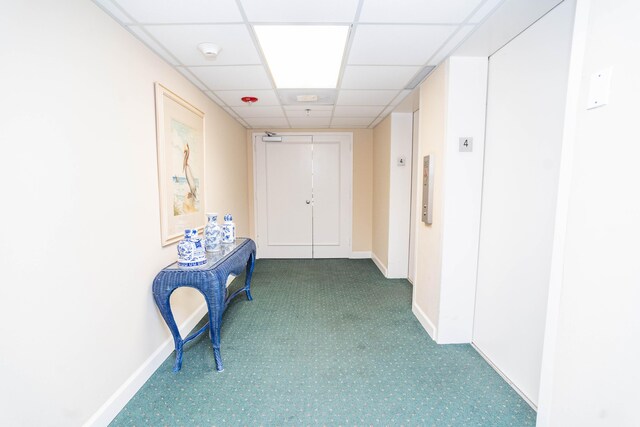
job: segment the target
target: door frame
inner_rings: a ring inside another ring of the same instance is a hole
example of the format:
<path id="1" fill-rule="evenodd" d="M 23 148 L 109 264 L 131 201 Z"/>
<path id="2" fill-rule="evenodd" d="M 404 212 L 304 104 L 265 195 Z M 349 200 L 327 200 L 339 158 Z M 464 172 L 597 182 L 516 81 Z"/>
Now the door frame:
<path id="1" fill-rule="evenodd" d="M 348 245 L 346 258 L 351 258 L 353 251 L 353 132 L 331 132 L 313 131 L 309 132 L 301 131 L 299 132 L 293 131 L 291 132 L 278 132 L 276 136 L 312 136 L 323 136 L 321 137 L 334 136 L 347 137 L 349 140 L 349 149 L 347 154 L 348 162 L 348 173 L 346 177 L 346 182 L 348 186 L 348 208 L 349 214 L 346 223 L 346 232 L 348 236 Z M 259 244 L 258 234 L 259 230 L 259 217 L 257 195 L 258 197 L 258 167 L 257 156 L 256 137 L 266 136 L 264 132 L 252 132 L 251 137 L 253 185 L 253 228 L 255 231 L 256 244 Z M 257 258 L 260 258 L 259 251 L 257 251 Z"/>

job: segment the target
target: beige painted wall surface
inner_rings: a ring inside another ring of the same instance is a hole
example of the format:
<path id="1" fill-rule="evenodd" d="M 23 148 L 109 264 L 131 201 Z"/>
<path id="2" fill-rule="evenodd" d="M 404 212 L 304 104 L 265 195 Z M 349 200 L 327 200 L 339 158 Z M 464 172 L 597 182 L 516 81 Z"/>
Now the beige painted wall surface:
<path id="1" fill-rule="evenodd" d="M 417 242 L 416 259 L 417 269 L 416 282 L 414 286 L 414 302 L 424 313 L 437 329 L 438 323 L 442 259 L 443 207 L 443 175 L 446 116 L 446 89 L 447 61 L 436 68 L 421 86 L 420 91 L 419 136 L 420 181 L 422 177 L 422 164 L 424 156 L 433 155 L 433 170 L 432 174 L 434 181 L 433 214 L 433 221 L 431 225 L 426 225 L 422 222 L 421 217 L 417 218 Z M 418 204 L 422 203 L 421 181 L 415 188 L 419 189 Z"/>
<path id="2" fill-rule="evenodd" d="M 543 384 L 548 386 L 541 389 L 538 426 L 638 426 L 638 385 L 640 379 L 638 329 L 640 322 L 640 270 L 638 262 L 640 235 L 640 200 L 638 196 L 640 146 L 632 141 L 640 111 L 637 101 L 640 85 L 637 72 L 640 66 L 637 43 L 640 38 L 640 27 L 636 24 L 640 13 L 640 3 L 632 0 L 594 0 L 587 2 L 578 0 L 578 11 L 590 5 L 586 38 L 586 48 L 577 104 L 577 116 L 570 182 L 561 288 L 557 290 L 559 296 L 558 323 L 546 335 L 551 352 L 544 363 L 550 362 L 553 368 L 543 367 Z M 592 75 L 612 66 L 609 104 L 595 109 L 586 110 Z"/>
<path id="3" fill-rule="evenodd" d="M 205 112 L 207 208 L 235 214 L 239 233 L 248 233 L 245 130 L 178 73 L 150 51 L 94 4 L 85 0 L 53 1 L 7 2 L 0 16 L 0 55 L 3 59 L 0 140 L 6 150 L 0 161 L 5 180 L 0 227 L 0 257 L 3 274 L 0 298 L 5 303 L 0 311 L 0 334 L 12 350 L 3 352 L 0 367 L 0 425 L 82 425 L 170 335 L 153 302 L 150 285 L 156 273 L 176 258 L 175 245 L 161 248 L 156 149 L 154 81 L 159 81 Z M 179 324 L 204 301 L 197 293 L 182 289 L 172 300 Z"/>
<path id="4" fill-rule="evenodd" d="M 373 228 L 372 253 L 381 263 L 386 270 L 388 263 L 389 233 L 389 209 L 390 187 L 390 166 L 391 144 L 391 115 L 374 127 L 373 136 Z"/>
<path id="5" fill-rule="evenodd" d="M 352 232 L 353 236 L 352 251 L 370 252 L 372 247 L 372 226 L 373 170 L 373 130 L 369 129 L 353 129 L 354 136 L 353 169 L 353 217 Z"/>
<path id="6" fill-rule="evenodd" d="M 277 133 L 306 132 L 353 132 L 353 207 L 352 230 L 352 251 L 356 252 L 360 251 L 371 252 L 372 238 L 372 143 L 373 131 L 369 129 L 307 129 L 302 130 L 296 129 L 267 129 Z M 254 200 L 253 155 L 253 143 L 252 138 L 254 133 L 263 133 L 266 129 L 247 129 L 246 133 L 247 159 L 247 175 L 249 198 L 248 220 L 250 227 L 250 236 L 255 238 Z"/>
<path id="7" fill-rule="evenodd" d="M 219 213 L 219 223 L 221 223 L 223 214 L 231 213 L 237 228 L 237 236 L 248 236 L 250 232 L 250 214 L 249 203 L 252 199 L 247 180 L 248 168 L 247 158 L 249 153 L 244 142 L 246 129 L 222 110 L 212 103 L 215 113 L 207 116 L 207 127 L 205 131 L 208 137 L 207 164 L 207 211 Z"/>

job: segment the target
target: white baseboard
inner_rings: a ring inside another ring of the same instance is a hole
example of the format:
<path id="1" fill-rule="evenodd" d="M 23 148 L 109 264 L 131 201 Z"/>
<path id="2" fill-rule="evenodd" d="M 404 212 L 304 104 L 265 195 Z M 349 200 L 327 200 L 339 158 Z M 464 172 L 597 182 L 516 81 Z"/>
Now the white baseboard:
<path id="1" fill-rule="evenodd" d="M 352 251 L 351 254 L 350 259 L 370 259 L 372 256 L 371 252 L 369 251 Z"/>
<path id="2" fill-rule="evenodd" d="M 388 275 L 387 269 L 375 254 L 376 253 L 372 253 L 371 256 L 371 257 L 373 261 L 385 277 L 385 278 L 389 276 Z"/>
<path id="3" fill-rule="evenodd" d="M 437 329 L 433 323 L 423 311 L 414 303 L 412 306 L 412 311 L 418 320 L 429 335 L 431 339 L 437 342 Z"/>
<path id="4" fill-rule="evenodd" d="M 392 265 L 391 261 L 387 267 L 387 273 L 386 277 L 389 279 L 407 279 L 407 272 L 406 267 L 400 267 L 396 265 Z"/>
<path id="5" fill-rule="evenodd" d="M 537 412 L 537 406 L 503 373 L 476 345 L 473 341 L 471 344 L 478 354 L 480 354 L 483 359 L 504 379 L 520 396 L 528 405 Z"/>
<path id="6" fill-rule="evenodd" d="M 174 350 L 174 340 L 170 335 L 133 373 L 113 394 L 83 425 L 84 427 L 107 426 L 113 420 L 129 401 L 140 389 L 144 384 L 170 355 Z M 183 338 L 191 331 L 204 316 L 207 312 L 207 306 L 205 301 L 179 326 L 180 333 Z M 227 282 L 227 287 L 235 277 L 230 276 Z"/>

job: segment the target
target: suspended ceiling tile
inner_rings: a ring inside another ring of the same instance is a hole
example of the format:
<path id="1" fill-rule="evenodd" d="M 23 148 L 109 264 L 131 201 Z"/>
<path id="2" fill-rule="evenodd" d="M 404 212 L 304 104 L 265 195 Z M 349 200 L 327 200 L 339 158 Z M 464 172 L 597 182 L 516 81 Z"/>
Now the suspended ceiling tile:
<path id="1" fill-rule="evenodd" d="M 409 81 L 422 67 L 416 66 L 347 66 L 343 76 L 341 88 L 344 89 L 403 89 Z"/>
<path id="2" fill-rule="evenodd" d="M 189 69 L 182 67 L 176 67 L 177 70 L 182 74 L 191 82 L 197 87 L 201 90 L 204 91 L 207 89 L 205 85 L 193 74 L 191 73 Z"/>
<path id="3" fill-rule="evenodd" d="M 246 106 L 247 104 L 241 100 L 242 97 L 249 96 L 257 97 L 258 101 L 253 105 L 258 106 L 270 106 L 279 105 L 279 100 L 276 93 L 272 90 L 230 90 L 226 91 L 216 91 L 215 94 L 229 106 Z"/>
<path id="4" fill-rule="evenodd" d="M 261 64 L 261 60 L 245 24 L 221 24 L 219 25 L 149 25 L 143 26 L 154 38 L 176 56 L 183 65 L 190 66 L 242 65 L 255 64 Z M 222 49 L 215 59 L 208 59 L 204 57 L 198 48 L 198 43 L 211 42 L 219 45 Z"/>
<path id="5" fill-rule="evenodd" d="M 459 30 L 442 48 L 438 53 L 429 60 L 429 65 L 436 66 L 443 60 L 447 57 L 451 55 L 454 50 L 459 44 L 463 42 L 466 37 L 472 32 L 475 27 L 474 25 L 463 25 Z"/>
<path id="6" fill-rule="evenodd" d="M 242 16 L 236 4 L 235 0 L 191 0 L 187 1 L 165 0 L 117 0 L 118 4 L 139 23 L 205 23 L 228 22 L 243 22 Z"/>
<path id="7" fill-rule="evenodd" d="M 202 67 L 193 67 L 189 68 L 192 72 L 204 82 L 209 89 L 214 91 L 221 90 L 271 89 L 271 84 L 263 66 L 257 65 L 244 66 L 224 66 Z"/>
<path id="8" fill-rule="evenodd" d="M 119 22 L 123 24 L 129 24 L 134 21 L 126 14 L 122 10 L 119 6 L 115 4 L 110 0 L 95 0 L 93 1 L 106 11 Z"/>
<path id="9" fill-rule="evenodd" d="M 399 0 L 364 0 L 363 7 L 360 16 L 359 22 L 364 23 L 368 22 L 377 23 L 461 23 L 468 17 L 481 2 L 483 0 Z"/>
<path id="10" fill-rule="evenodd" d="M 290 118 L 289 121 L 290 125 L 295 128 L 324 128 L 329 127 L 331 121 L 331 117 L 324 117 L 320 118 L 316 117 L 311 117 L 307 118 Z"/>
<path id="11" fill-rule="evenodd" d="M 344 117 L 348 118 L 361 117 L 377 117 L 386 106 L 336 106 L 334 113 L 334 117 Z"/>
<path id="12" fill-rule="evenodd" d="M 349 23 L 354 20 L 358 4 L 358 0 L 332 0 L 312 1 L 290 0 L 273 0 L 269 1 L 261 0 L 241 0 L 241 3 L 250 22 L 303 23 Z"/>
<path id="13" fill-rule="evenodd" d="M 287 120 L 283 118 L 247 118 L 243 120 L 247 123 L 247 124 L 253 128 L 290 128 L 289 124 Z"/>
<path id="14" fill-rule="evenodd" d="M 385 105 L 392 101 L 399 92 L 396 90 L 340 90 L 336 104 L 337 105 L 355 106 L 362 105 Z"/>
<path id="15" fill-rule="evenodd" d="M 469 21 L 469 23 L 478 23 L 482 21 L 486 17 L 490 14 L 506 0 L 486 0 L 484 4 L 476 11 Z"/>
<path id="16" fill-rule="evenodd" d="M 458 27 L 453 25 L 359 25 L 356 30 L 354 39 L 347 63 L 351 65 L 422 65 L 442 46 Z"/>
<path id="17" fill-rule="evenodd" d="M 278 106 L 268 106 L 262 107 L 251 105 L 253 106 L 241 106 L 233 107 L 233 110 L 240 116 L 246 119 L 251 118 L 276 117 L 280 118 L 284 118 L 284 114 L 282 108 Z"/>
<path id="18" fill-rule="evenodd" d="M 292 118 L 321 118 L 326 117 L 330 118 L 332 115 L 332 109 L 327 110 L 319 109 L 308 106 L 309 112 L 307 113 L 306 109 L 296 110 L 285 110 L 287 117 Z"/>
<path id="19" fill-rule="evenodd" d="M 334 117 L 331 123 L 331 127 L 341 126 L 341 127 L 364 126 L 364 127 L 368 126 L 371 122 L 375 120 L 376 117 L 367 117 L 369 118 L 360 117 L 350 118 Z"/>
<path id="20" fill-rule="evenodd" d="M 142 27 L 136 26 L 128 26 L 129 30 L 133 33 L 144 43 L 152 50 L 170 64 L 176 66 L 174 65 L 179 65 L 179 61 L 173 56 L 169 52 L 166 48 L 158 43 L 158 42 L 148 35 L 146 31 Z"/>

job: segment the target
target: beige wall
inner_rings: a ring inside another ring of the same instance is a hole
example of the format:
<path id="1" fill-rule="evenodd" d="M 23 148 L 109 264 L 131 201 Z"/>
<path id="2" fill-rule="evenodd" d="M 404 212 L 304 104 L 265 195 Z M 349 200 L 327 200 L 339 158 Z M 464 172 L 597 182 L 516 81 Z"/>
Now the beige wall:
<path id="1" fill-rule="evenodd" d="M 353 132 L 353 207 L 352 230 L 352 252 L 370 252 L 372 245 L 372 139 L 373 132 L 369 129 L 294 129 L 267 129 L 271 131 L 280 133 L 291 132 Z M 247 175 L 249 198 L 249 213 L 250 236 L 255 237 L 254 201 L 253 174 L 253 146 L 252 137 L 254 133 L 263 133 L 266 129 L 250 129 L 246 131 L 247 161 Z"/>
<path id="2" fill-rule="evenodd" d="M 382 265 L 386 269 L 388 265 L 389 233 L 389 209 L 390 187 L 390 163 L 391 141 L 391 116 L 389 116 L 375 127 L 373 133 L 373 197 L 372 202 L 373 216 L 372 214 L 373 225 L 372 254 Z"/>
<path id="3" fill-rule="evenodd" d="M 353 170 L 353 231 L 352 249 L 355 253 L 356 251 L 369 252 L 372 250 L 372 209 L 373 187 L 372 181 L 373 177 L 373 131 L 369 129 L 356 129 L 352 131 L 354 135 Z"/>
<path id="4" fill-rule="evenodd" d="M 5 181 L 0 235 L 0 257 L 3 275 L 0 298 L 5 303 L 0 311 L 0 333 L 4 342 L 0 374 L 0 423 L 7 425 L 82 425 L 170 336 L 152 300 L 151 284 L 156 272 L 177 258 L 175 245 L 161 248 L 156 151 L 154 80 L 162 83 L 206 113 L 206 208 L 235 214 L 240 234 L 248 233 L 245 130 L 180 75 L 91 2 L 80 0 L 59 2 L 35 1 L 5 3 L 0 20 L 0 55 L 3 59 L 0 139 L 7 155 L 0 156 L 0 165 Z M 172 299 L 179 324 L 204 301 L 201 296 L 183 289 Z"/>
<path id="5" fill-rule="evenodd" d="M 431 225 L 425 225 L 420 219 L 417 223 L 416 232 L 417 241 L 416 248 L 417 269 L 416 280 L 414 286 L 414 302 L 434 326 L 438 327 L 442 257 L 443 213 L 443 180 L 444 150 L 446 127 L 446 90 L 447 62 L 437 67 L 421 86 L 420 91 L 419 136 L 419 145 L 418 158 L 422 159 L 426 155 L 433 155 L 433 171 L 431 175 L 434 179 L 433 220 Z M 422 195 L 420 190 L 417 200 L 421 203 Z"/>
<path id="6" fill-rule="evenodd" d="M 244 141 L 246 129 L 214 104 L 210 102 L 212 112 L 207 118 L 207 127 L 205 131 L 208 137 L 206 173 L 207 177 L 207 197 L 206 202 L 207 210 L 218 212 L 220 222 L 224 213 L 231 213 L 236 224 L 238 236 L 248 236 L 250 231 L 249 200 L 251 199 L 247 180 L 248 154 Z"/>

